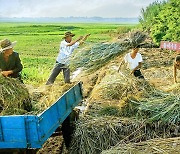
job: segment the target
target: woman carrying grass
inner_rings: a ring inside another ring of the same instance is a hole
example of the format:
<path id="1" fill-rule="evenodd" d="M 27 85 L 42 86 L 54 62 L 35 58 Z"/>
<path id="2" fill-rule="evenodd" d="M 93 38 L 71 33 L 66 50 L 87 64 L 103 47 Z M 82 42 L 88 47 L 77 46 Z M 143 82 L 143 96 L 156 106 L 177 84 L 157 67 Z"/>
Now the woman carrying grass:
<path id="1" fill-rule="evenodd" d="M 133 51 L 125 55 L 124 59 L 122 61 L 119 66 L 118 71 L 118 73 L 123 63 L 127 63 L 130 70 L 131 70 L 130 75 L 132 74 L 136 77 L 142 79 L 144 79 L 144 77 L 141 72 L 140 70 L 142 63 L 143 60 L 141 55 L 142 54 L 138 53 L 140 45 L 139 45 L 135 47 L 131 50 Z"/>

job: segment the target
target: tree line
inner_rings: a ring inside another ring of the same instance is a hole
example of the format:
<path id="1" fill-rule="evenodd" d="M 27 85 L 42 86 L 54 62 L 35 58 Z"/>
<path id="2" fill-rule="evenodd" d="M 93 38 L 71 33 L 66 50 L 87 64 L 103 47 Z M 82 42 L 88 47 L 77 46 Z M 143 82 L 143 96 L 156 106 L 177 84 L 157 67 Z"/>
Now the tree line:
<path id="1" fill-rule="evenodd" d="M 177 41 L 178 43 L 180 36 L 180 1 L 176 0 L 168 0 L 162 2 L 156 1 L 152 3 L 144 9 L 141 10 L 141 14 L 139 18 L 140 25 L 143 30 L 149 33 L 152 38 L 154 42 L 154 43 L 159 44 L 161 40 L 168 41 Z"/>

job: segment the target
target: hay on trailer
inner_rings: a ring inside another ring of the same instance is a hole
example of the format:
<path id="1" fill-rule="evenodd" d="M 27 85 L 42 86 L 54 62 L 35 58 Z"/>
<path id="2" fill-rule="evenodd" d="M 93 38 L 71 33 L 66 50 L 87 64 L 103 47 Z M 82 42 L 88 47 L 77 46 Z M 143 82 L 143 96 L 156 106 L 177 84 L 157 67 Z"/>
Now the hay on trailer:
<path id="1" fill-rule="evenodd" d="M 29 93 L 24 84 L 20 83 L 21 82 L 16 79 L 3 77 L 4 76 L 0 75 L 0 105 L 1 115 L 22 114 L 27 113 L 27 111 L 30 111 L 32 106 L 31 104 L 31 100 L 29 94 Z"/>
<path id="2" fill-rule="evenodd" d="M 170 154 L 170 153 L 174 154 L 178 154 L 180 150 L 180 137 L 174 137 L 176 138 L 158 139 L 154 139 L 138 143 L 122 144 L 116 146 L 108 150 L 102 152 L 102 154 L 145 154 L 143 153 L 149 154 L 156 153 Z"/>
<path id="3" fill-rule="evenodd" d="M 74 79 L 71 81 L 79 82 L 77 81 L 82 81 L 83 85 L 83 94 L 84 98 L 87 98 L 90 94 L 96 83 L 99 78 L 99 72 L 94 73 L 90 74 L 88 74 L 84 72 L 80 74 Z"/>
<path id="4" fill-rule="evenodd" d="M 85 117 L 81 117 L 80 119 L 76 124 L 76 129 L 73 138 L 72 144 L 70 149 L 72 154 L 87 153 L 97 154 L 112 147 L 119 143 L 141 142 L 142 141 L 148 140 L 153 138 L 162 137 L 164 138 L 169 137 L 176 136 L 180 135 L 180 130 L 179 126 L 172 124 L 164 124 L 160 122 L 151 123 L 151 124 L 147 123 L 147 122 L 134 119 L 130 118 L 123 118 L 104 116 L 93 116 L 89 115 Z"/>
<path id="5" fill-rule="evenodd" d="M 95 71 L 100 68 L 106 64 L 113 58 L 128 50 L 129 49 L 134 47 L 141 43 L 145 40 L 146 36 L 145 34 L 139 31 L 134 32 L 130 33 L 129 37 L 123 40 L 122 42 L 116 43 L 106 44 L 108 43 L 100 44 L 99 44 L 93 47 L 89 50 L 86 50 L 82 52 L 76 53 L 77 54 L 73 56 L 71 60 L 71 67 L 79 68 L 80 67 L 85 69 L 89 71 Z"/>
<path id="6" fill-rule="evenodd" d="M 50 86 L 45 85 L 38 88 L 39 89 L 34 89 L 33 93 L 32 91 L 32 95 L 34 102 L 34 109 L 32 113 L 34 114 L 38 114 L 45 110 L 58 100 L 62 95 L 77 83 L 78 82 L 74 82 L 69 84 L 62 82 L 57 83 L 59 84 L 48 85 Z"/>

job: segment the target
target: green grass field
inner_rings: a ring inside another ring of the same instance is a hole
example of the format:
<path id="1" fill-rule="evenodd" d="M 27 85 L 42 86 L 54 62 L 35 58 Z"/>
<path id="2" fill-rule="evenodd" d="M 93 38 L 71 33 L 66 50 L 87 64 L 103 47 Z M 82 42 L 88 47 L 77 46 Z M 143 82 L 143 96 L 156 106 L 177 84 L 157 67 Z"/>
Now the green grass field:
<path id="1" fill-rule="evenodd" d="M 59 51 L 59 44 L 62 39 L 64 32 L 71 31 L 77 35 L 73 38 L 76 38 L 81 35 L 84 35 L 91 32 L 91 36 L 88 39 L 86 45 L 110 41 L 113 37 L 111 36 L 124 31 L 128 31 L 130 29 L 134 27 L 134 25 L 112 24 L 97 24 L 92 23 L 92 24 L 88 23 L 84 24 L 75 24 L 71 23 L 65 24 L 66 23 L 61 24 L 61 23 L 50 24 L 20 23 L 0 23 L 0 40 L 7 38 L 12 41 L 16 41 L 18 42 L 14 49 L 16 51 L 19 53 L 23 64 L 24 68 L 22 73 L 24 82 L 30 84 L 37 85 L 45 83 L 52 69 L 55 62 L 56 57 Z M 60 76 L 59 79 L 63 77 Z"/>

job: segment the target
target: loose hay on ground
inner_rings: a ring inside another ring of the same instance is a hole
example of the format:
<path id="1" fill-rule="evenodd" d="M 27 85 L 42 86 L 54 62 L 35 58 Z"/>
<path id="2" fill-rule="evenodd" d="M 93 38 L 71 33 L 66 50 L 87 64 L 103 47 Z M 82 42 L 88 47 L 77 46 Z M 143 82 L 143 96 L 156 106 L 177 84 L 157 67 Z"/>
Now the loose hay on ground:
<path id="1" fill-rule="evenodd" d="M 153 122 L 157 121 L 161 121 L 165 123 L 172 123 L 178 125 L 180 124 L 180 97 L 170 94 L 160 93 L 156 93 L 156 97 L 155 95 L 150 97 L 151 98 L 142 99 L 141 101 L 133 100 L 128 100 L 127 104 L 122 108 L 121 116 L 126 116 L 130 117 L 133 116 L 133 117 L 146 119 L 149 121 Z"/>
<path id="2" fill-rule="evenodd" d="M 143 153 L 150 154 L 161 154 L 159 153 L 168 154 L 179 154 L 180 148 L 180 137 L 174 137 L 176 138 L 158 139 L 149 140 L 147 141 L 138 143 L 122 144 L 116 146 L 108 150 L 102 152 L 102 154 L 145 154 Z"/>
<path id="3" fill-rule="evenodd" d="M 171 85 L 165 89 L 165 91 L 174 93 L 175 94 L 180 95 L 180 83 L 175 84 Z"/>
<path id="4" fill-rule="evenodd" d="M 101 81 L 98 85 L 94 87 L 91 97 L 91 101 L 98 101 L 105 102 L 105 100 L 117 100 L 118 103 L 119 101 L 119 105 L 121 108 L 121 116 L 141 118 L 147 119 L 152 121 L 156 121 L 160 120 L 166 122 L 174 123 L 176 124 L 180 123 L 180 99 L 179 95 L 170 94 L 157 89 L 146 81 L 144 80 L 140 80 L 132 77 L 123 76 L 114 71 L 110 71 Z M 121 105 L 123 104 L 124 106 Z"/>
<path id="5" fill-rule="evenodd" d="M 123 118 L 104 116 L 106 117 L 100 116 L 87 116 L 85 117 L 81 117 L 79 121 L 77 122 L 76 126 L 76 130 L 74 134 L 71 149 L 71 153 L 74 154 L 80 154 L 78 153 L 87 154 L 98 154 L 104 150 L 106 150 L 113 146 L 114 146 L 120 142 L 121 143 L 139 142 L 154 138 L 161 137 L 165 138 L 170 137 L 172 137 L 180 135 L 180 129 L 177 125 L 169 124 L 164 124 L 160 122 L 152 123 L 151 124 L 144 121 L 142 121 L 130 118 Z"/>
<path id="6" fill-rule="evenodd" d="M 155 88 L 148 83 L 147 81 L 143 80 L 139 80 L 133 77 L 129 76 L 124 76 L 113 70 L 114 71 L 109 71 L 99 84 L 95 86 L 93 90 L 91 95 L 91 99 L 96 100 L 104 99 L 107 100 L 112 100 L 117 99 L 115 100 L 120 100 L 124 97 L 133 96 L 137 98 L 139 94 L 139 97 L 145 97 L 150 94 L 148 93 L 154 91 Z"/>

